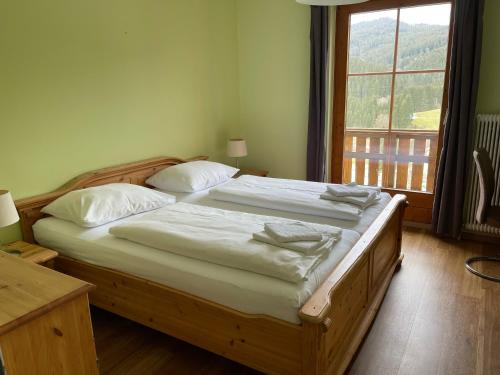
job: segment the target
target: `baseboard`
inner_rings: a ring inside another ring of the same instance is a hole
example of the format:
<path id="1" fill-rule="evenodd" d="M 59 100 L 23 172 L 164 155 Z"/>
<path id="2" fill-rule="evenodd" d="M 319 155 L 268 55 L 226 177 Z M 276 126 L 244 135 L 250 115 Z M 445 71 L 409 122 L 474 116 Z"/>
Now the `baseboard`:
<path id="1" fill-rule="evenodd" d="M 498 245 L 500 242 L 500 236 L 499 236 L 484 234 L 476 232 L 471 232 L 463 231 L 461 237 L 462 239 L 476 241 L 491 244 Z"/>
<path id="2" fill-rule="evenodd" d="M 431 228 L 431 224 L 418 222 L 404 220 L 403 222 L 403 226 L 408 227 L 421 229 L 430 230 Z"/>

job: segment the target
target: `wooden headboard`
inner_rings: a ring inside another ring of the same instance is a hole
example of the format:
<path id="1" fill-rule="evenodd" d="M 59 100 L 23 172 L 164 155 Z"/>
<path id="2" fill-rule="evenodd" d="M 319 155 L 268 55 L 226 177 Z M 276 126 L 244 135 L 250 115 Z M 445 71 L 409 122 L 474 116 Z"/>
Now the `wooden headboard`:
<path id="1" fill-rule="evenodd" d="M 146 179 L 162 169 L 189 161 L 198 160 L 207 160 L 208 156 L 200 156 L 184 160 L 172 157 L 159 157 L 120 165 L 92 171 L 80 175 L 74 178 L 55 191 L 28 198 L 18 200 L 15 202 L 21 221 L 21 228 L 24 241 L 32 243 L 35 243 L 32 227 L 36 221 L 45 216 L 41 211 L 42 208 L 61 196 L 71 191 L 88 187 L 119 182 L 146 186 Z"/>

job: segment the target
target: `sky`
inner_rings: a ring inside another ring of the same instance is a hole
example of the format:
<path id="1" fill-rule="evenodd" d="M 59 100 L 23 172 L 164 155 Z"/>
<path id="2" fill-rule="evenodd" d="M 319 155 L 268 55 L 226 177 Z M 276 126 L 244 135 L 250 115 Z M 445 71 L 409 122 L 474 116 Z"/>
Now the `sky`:
<path id="1" fill-rule="evenodd" d="M 421 23 L 437 25 L 449 25 L 451 6 L 450 4 L 440 4 L 438 5 L 422 6 L 407 8 L 402 8 L 400 17 L 402 22 L 413 24 L 417 24 Z M 351 24 L 354 24 L 362 22 L 375 20 L 381 18 L 388 18 L 397 19 L 397 10 L 393 10 L 361 13 L 355 14 L 351 16 Z"/>

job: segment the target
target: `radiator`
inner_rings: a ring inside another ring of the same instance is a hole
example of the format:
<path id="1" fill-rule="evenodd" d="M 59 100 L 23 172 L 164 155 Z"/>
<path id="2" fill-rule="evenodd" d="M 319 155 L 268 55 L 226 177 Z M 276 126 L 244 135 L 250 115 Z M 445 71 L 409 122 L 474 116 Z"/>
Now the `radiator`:
<path id="1" fill-rule="evenodd" d="M 500 205 L 500 115 L 478 115 L 474 138 L 474 148 L 482 147 L 487 150 L 493 163 L 496 184 L 492 202 L 493 205 Z M 479 180 L 477 170 L 471 154 L 470 160 L 472 173 L 470 173 L 468 178 L 466 196 L 464 214 L 464 231 L 480 234 L 500 236 L 500 228 L 495 228 L 491 226 L 478 224 L 475 218 L 475 214 L 479 200 Z"/>

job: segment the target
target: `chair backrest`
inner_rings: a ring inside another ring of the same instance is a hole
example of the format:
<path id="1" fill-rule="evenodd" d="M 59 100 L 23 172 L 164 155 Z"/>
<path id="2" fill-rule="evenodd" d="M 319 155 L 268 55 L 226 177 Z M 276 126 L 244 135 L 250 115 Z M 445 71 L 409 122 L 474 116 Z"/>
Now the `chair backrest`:
<path id="1" fill-rule="evenodd" d="M 490 207 L 495 187 L 493 165 L 487 151 L 483 148 L 474 150 L 473 155 L 478 172 L 480 193 L 479 203 L 476 212 L 476 220 L 482 225 L 486 220 L 487 212 Z"/>

